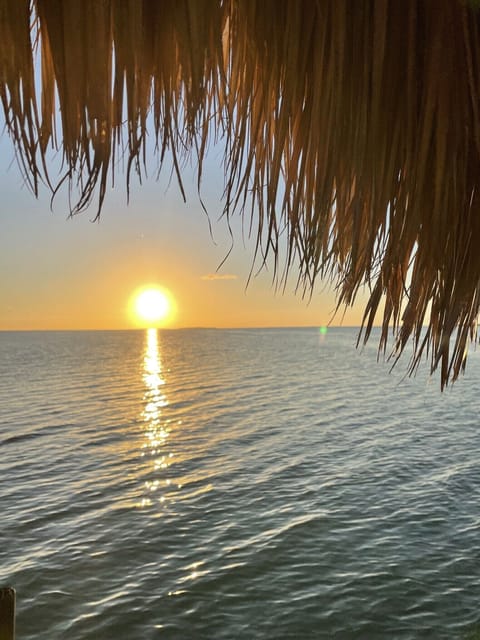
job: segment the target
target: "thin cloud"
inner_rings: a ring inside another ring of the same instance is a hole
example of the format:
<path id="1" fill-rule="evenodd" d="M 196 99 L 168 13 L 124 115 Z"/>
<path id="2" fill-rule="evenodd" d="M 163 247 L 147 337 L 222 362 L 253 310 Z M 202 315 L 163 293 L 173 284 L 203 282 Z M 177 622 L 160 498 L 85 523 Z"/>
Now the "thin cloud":
<path id="1" fill-rule="evenodd" d="M 212 273 L 214 274 L 209 274 L 201 276 L 201 279 L 210 281 L 217 280 L 234 280 L 238 278 L 238 276 L 234 274 L 218 274 Z"/>

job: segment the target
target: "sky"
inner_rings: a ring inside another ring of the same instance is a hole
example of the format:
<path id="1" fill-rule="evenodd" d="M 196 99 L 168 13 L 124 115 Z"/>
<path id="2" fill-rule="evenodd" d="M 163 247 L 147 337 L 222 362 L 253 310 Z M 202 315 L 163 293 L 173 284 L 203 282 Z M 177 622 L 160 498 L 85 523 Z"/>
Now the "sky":
<path id="1" fill-rule="evenodd" d="M 221 150 L 213 148 L 208 156 L 202 190 L 209 217 L 203 212 L 197 192 L 193 169 L 188 168 L 183 172 L 188 200 L 184 203 L 175 178 L 170 180 L 168 164 L 158 180 L 155 174 L 140 184 L 132 177 L 130 200 L 127 204 L 124 174 L 117 173 L 115 188 L 108 189 L 99 222 L 92 222 L 96 212 L 95 201 L 87 211 L 70 218 L 66 189 L 50 205 L 50 191 L 44 186 L 37 200 L 24 184 L 15 159 L 13 146 L 7 133 L 2 133 L 0 144 L 0 330 L 119 329 L 128 329 L 136 326 L 129 311 L 129 303 L 135 291 L 146 285 L 154 284 L 168 290 L 175 301 L 175 312 L 163 324 L 172 328 L 203 327 L 258 327 L 348 325 L 360 325 L 362 310 L 359 306 L 333 318 L 335 295 L 324 283 L 319 282 L 310 298 L 302 297 L 302 291 L 295 292 L 296 279 L 294 267 L 284 291 L 277 291 L 272 281 L 271 265 L 249 279 L 254 253 L 254 241 L 245 237 L 239 217 L 232 221 L 233 247 L 227 259 L 222 263 L 232 247 L 232 240 L 225 219 L 221 218 L 223 181 Z"/>

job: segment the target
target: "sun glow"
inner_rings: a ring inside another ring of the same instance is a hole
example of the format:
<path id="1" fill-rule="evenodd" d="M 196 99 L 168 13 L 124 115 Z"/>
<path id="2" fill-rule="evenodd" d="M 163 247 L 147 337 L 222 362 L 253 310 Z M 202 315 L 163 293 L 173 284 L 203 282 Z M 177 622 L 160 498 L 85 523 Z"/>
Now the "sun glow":
<path id="1" fill-rule="evenodd" d="M 175 308 L 173 297 L 168 291 L 157 286 L 150 285 L 137 290 L 133 295 L 130 302 L 130 314 L 134 323 L 138 326 L 147 327 L 152 327 L 165 326 L 171 323 L 174 314 Z"/>

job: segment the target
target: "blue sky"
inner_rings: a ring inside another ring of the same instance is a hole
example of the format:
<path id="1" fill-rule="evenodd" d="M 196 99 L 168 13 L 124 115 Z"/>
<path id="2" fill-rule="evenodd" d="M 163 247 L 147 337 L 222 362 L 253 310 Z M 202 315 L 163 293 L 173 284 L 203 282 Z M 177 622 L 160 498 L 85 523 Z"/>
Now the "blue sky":
<path id="1" fill-rule="evenodd" d="M 166 287 L 177 301 L 177 313 L 170 324 L 175 327 L 204 326 L 321 326 L 330 322 L 335 304 L 332 292 L 319 282 L 310 301 L 302 298 L 301 291 L 295 294 L 296 274 L 294 268 L 283 293 L 275 290 L 271 270 L 264 269 L 247 283 L 252 266 L 254 242 L 245 237 L 239 216 L 232 223 L 233 249 L 221 268 L 217 270 L 232 246 L 232 240 L 225 219 L 221 219 L 223 182 L 220 149 L 211 149 L 206 165 L 201 194 L 208 208 L 213 237 L 210 233 L 209 222 L 199 203 L 193 169 L 188 167 L 184 170 L 187 204 L 183 202 L 175 177 L 170 181 L 168 162 L 158 181 L 155 174 L 156 161 L 151 157 L 151 176 L 140 186 L 136 177 L 132 177 L 130 203 L 127 204 L 124 173 L 117 171 L 115 188 L 108 190 L 99 222 L 92 223 L 96 210 L 95 203 L 85 212 L 70 219 L 66 189 L 61 192 L 50 207 L 50 193 L 44 186 L 37 200 L 23 183 L 8 134 L 4 133 L 0 141 L 0 294 L 1 301 L 0 329 L 74 329 L 127 328 L 132 325 L 126 312 L 129 298 L 135 289 L 149 283 Z M 356 325 L 360 323 L 361 309 L 353 309 L 343 317 L 343 325 Z M 339 313 L 334 324 L 342 321 Z"/>

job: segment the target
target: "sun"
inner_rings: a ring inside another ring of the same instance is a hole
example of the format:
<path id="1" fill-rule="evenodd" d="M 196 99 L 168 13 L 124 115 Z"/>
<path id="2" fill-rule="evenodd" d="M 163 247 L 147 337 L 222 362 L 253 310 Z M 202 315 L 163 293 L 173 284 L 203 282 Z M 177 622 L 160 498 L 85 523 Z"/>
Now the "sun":
<path id="1" fill-rule="evenodd" d="M 149 285 L 136 290 L 133 295 L 130 302 L 130 313 L 135 324 L 144 327 L 154 327 L 167 325 L 172 319 L 174 312 L 174 303 L 172 295 L 167 290 L 155 285 Z"/>

